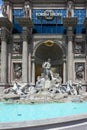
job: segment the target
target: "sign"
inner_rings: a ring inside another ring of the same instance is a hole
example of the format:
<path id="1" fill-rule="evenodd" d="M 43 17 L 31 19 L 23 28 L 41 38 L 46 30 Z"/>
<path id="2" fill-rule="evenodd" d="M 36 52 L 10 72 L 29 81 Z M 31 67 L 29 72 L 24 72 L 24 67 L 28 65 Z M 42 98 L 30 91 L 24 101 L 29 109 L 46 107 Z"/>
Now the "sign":
<path id="1" fill-rule="evenodd" d="M 42 18 L 47 20 L 51 20 L 55 17 L 61 17 L 63 15 L 59 13 L 56 13 L 52 10 L 45 10 L 44 13 L 36 13 L 36 15 L 38 18 Z"/>

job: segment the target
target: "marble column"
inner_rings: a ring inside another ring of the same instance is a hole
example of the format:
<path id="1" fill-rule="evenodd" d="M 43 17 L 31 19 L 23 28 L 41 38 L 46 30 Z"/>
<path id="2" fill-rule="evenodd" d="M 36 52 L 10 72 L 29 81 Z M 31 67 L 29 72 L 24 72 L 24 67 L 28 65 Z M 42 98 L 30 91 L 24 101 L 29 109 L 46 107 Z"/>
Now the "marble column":
<path id="1" fill-rule="evenodd" d="M 23 28 L 23 45 L 22 58 L 22 81 L 24 82 L 28 82 L 28 45 L 27 32 L 27 28 Z"/>
<path id="2" fill-rule="evenodd" d="M 67 76 L 68 80 L 73 80 L 73 45 L 72 36 L 69 35 L 70 32 L 72 32 L 72 28 L 70 28 L 72 27 L 68 28 L 68 32 L 69 30 L 68 35 L 68 47 L 67 54 L 68 52 L 67 57 L 67 73 L 68 75 Z"/>
<path id="3" fill-rule="evenodd" d="M 20 27 L 21 25 L 23 29 L 22 33 L 23 39 L 23 50 L 22 65 L 22 81 L 24 82 L 28 82 L 29 78 L 29 71 L 30 71 L 32 70 L 29 70 L 29 66 L 28 63 L 29 65 L 28 56 L 28 43 L 31 37 L 32 31 L 31 33 L 31 29 L 33 25 L 32 21 L 29 17 L 25 16 L 27 17 L 20 18 L 16 18 L 16 19 L 20 25 Z"/>
<path id="4" fill-rule="evenodd" d="M 73 30 L 77 23 L 77 18 L 75 17 L 65 17 L 67 18 L 63 18 L 63 23 L 64 25 L 67 29 L 67 43 L 68 41 L 67 46 L 67 80 L 72 80 L 73 82 Z"/>
<path id="5" fill-rule="evenodd" d="M 28 58 L 29 66 L 29 82 L 33 82 L 30 80 L 32 79 L 31 76 L 32 78 L 31 74 L 32 76 L 31 71 L 31 49 L 32 49 L 30 45 L 29 46 L 29 54 Z"/>
<path id="6" fill-rule="evenodd" d="M 66 83 L 66 60 L 64 58 L 63 65 L 63 83 Z"/>
<path id="7" fill-rule="evenodd" d="M 33 56 L 32 59 L 32 83 L 35 84 L 35 60 Z"/>
<path id="8" fill-rule="evenodd" d="M 13 25 L 12 24 L 7 17 L 1 17 L 0 20 L 1 35 L 1 83 L 4 85 L 6 85 L 8 81 L 8 58 L 7 49 L 8 51 L 7 45 L 7 41 L 9 41 L 10 44 L 10 40 L 9 40 L 7 40 L 11 38 L 11 34 L 10 33 L 12 30 Z"/>
<path id="9" fill-rule="evenodd" d="M 7 60 L 7 48 L 6 35 L 5 37 L 6 32 L 5 28 L 2 28 L 2 32 L 1 41 L 1 83 L 2 83 L 6 84 L 7 82 L 7 65 L 8 67 Z"/>

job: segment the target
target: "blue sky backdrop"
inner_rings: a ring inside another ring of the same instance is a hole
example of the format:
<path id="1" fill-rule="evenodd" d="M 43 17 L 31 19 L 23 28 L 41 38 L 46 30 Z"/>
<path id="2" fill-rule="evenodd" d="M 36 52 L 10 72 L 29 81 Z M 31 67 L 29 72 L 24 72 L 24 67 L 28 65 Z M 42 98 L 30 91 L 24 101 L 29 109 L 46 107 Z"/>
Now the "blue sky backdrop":
<path id="1" fill-rule="evenodd" d="M 2 0 L 0 0 L 0 5 L 2 5 Z"/>
<path id="2" fill-rule="evenodd" d="M 2 15 L 1 7 L 2 3 L 2 0 L 0 0 L 0 18 Z"/>

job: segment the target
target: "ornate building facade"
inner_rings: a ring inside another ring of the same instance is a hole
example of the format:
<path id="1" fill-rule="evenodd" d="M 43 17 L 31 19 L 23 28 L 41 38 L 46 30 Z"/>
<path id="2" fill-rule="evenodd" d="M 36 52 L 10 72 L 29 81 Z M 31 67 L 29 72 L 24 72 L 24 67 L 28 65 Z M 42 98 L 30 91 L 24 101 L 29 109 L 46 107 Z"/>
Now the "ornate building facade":
<path id="1" fill-rule="evenodd" d="M 0 17 L 0 73 L 0 84 L 3 85 L 9 85 L 13 84 L 16 79 L 22 82 L 31 82 L 35 83 L 37 76 L 41 74 L 42 68 L 42 63 L 50 58 L 51 59 L 52 69 L 53 72 L 59 73 L 62 78 L 62 83 L 65 84 L 67 80 L 72 80 L 73 82 L 77 82 L 81 81 L 83 84 L 87 84 L 87 17 L 86 19 L 87 13 L 87 0 L 3 0 L 2 9 L 2 13 L 4 17 Z"/>

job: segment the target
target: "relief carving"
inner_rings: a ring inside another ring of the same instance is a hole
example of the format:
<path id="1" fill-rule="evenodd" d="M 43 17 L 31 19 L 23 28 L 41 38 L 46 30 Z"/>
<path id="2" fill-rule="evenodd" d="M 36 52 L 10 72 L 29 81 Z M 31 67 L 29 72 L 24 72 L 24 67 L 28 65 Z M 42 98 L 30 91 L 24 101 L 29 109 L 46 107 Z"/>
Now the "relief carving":
<path id="1" fill-rule="evenodd" d="M 13 64 L 14 70 L 14 77 L 13 75 L 14 79 L 16 79 L 21 80 L 22 78 L 22 64 L 20 63 L 15 63 Z"/>
<path id="2" fill-rule="evenodd" d="M 75 76 L 76 80 L 84 80 L 85 78 L 85 63 L 75 63 Z"/>
<path id="3" fill-rule="evenodd" d="M 22 54 L 22 43 L 14 43 L 13 46 L 13 54 Z"/>
<path id="4" fill-rule="evenodd" d="M 74 50 L 75 54 L 85 54 L 85 44 L 81 42 L 81 43 L 76 42 L 75 45 Z"/>

